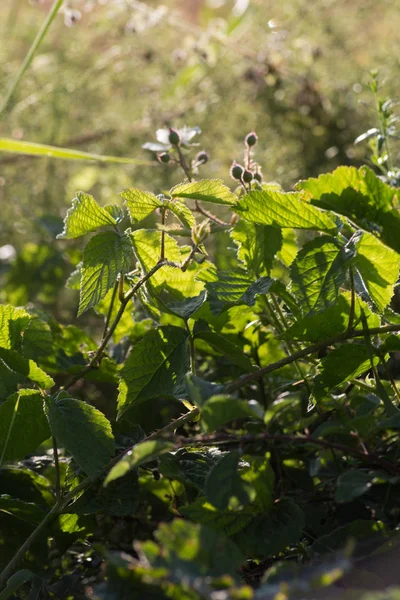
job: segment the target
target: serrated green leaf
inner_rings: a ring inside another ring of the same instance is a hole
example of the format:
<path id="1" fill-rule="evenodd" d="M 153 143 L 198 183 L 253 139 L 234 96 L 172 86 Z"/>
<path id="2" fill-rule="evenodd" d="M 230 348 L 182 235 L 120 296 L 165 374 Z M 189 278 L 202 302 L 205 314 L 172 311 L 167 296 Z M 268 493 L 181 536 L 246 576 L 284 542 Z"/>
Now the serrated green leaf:
<path id="1" fill-rule="evenodd" d="M 228 187 L 224 185 L 222 180 L 216 179 L 211 180 L 203 180 L 195 182 L 185 183 L 176 186 L 170 190 L 170 193 L 173 198 L 185 198 L 231 206 L 235 205 L 237 201 L 237 197 Z"/>
<path id="2" fill-rule="evenodd" d="M 248 271 L 252 272 L 257 277 L 264 275 L 269 274 L 272 268 L 274 259 L 277 253 L 281 250 L 283 240 L 281 228 L 268 225 L 260 225 L 248 222 L 242 219 L 237 224 L 230 234 L 232 238 L 238 246 L 238 257 L 246 266 Z"/>
<path id="3" fill-rule="evenodd" d="M 248 356 L 242 351 L 240 347 L 235 344 L 219 333 L 208 330 L 197 330 L 194 336 L 194 339 L 200 339 L 204 341 L 227 358 L 246 372 L 252 372 L 258 368 L 253 364 Z"/>
<path id="4" fill-rule="evenodd" d="M 43 399 L 41 395 L 37 390 L 27 389 L 22 389 L 11 396 L 4 402 L 0 406 L 0 464 L 10 460 L 22 459 L 30 453 L 35 451 L 41 443 L 50 437 L 50 432 L 43 408 Z"/>
<path id="5" fill-rule="evenodd" d="M 171 200 L 164 200 L 163 206 L 169 209 L 182 224 L 182 225 L 190 230 L 194 226 L 196 222 L 195 218 L 192 213 L 190 209 L 183 203 L 175 199 Z"/>
<path id="6" fill-rule="evenodd" d="M 282 337 L 285 339 L 306 341 L 314 343 L 320 341 L 325 340 L 333 336 L 346 331 L 349 325 L 351 300 L 349 292 L 342 292 L 335 303 L 327 309 L 321 312 L 304 317 L 297 320 L 287 329 Z M 379 316 L 371 311 L 370 307 L 356 295 L 355 300 L 353 326 L 360 324 L 362 310 L 366 316 L 368 328 L 380 327 L 381 323 Z"/>
<path id="7" fill-rule="evenodd" d="M 288 228 L 307 229 L 335 233 L 337 229 L 336 225 L 329 215 L 306 202 L 303 202 L 300 198 L 300 194 L 291 192 L 287 193 L 272 191 L 251 191 L 240 199 L 234 209 L 239 214 L 247 221 L 264 225 L 269 225 L 277 227 Z"/>
<path id="8" fill-rule="evenodd" d="M 117 482 L 111 482 L 106 488 L 101 481 L 97 482 L 87 490 L 72 504 L 67 507 L 67 511 L 78 515 L 103 513 L 103 514 L 122 517 L 123 516 L 133 516 L 137 508 L 139 501 L 139 487 L 137 473 L 132 471 Z"/>
<path id="9" fill-rule="evenodd" d="M 261 406 L 254 400 L 249 401 L 225 395 L 213 396 L 203 403 L 200 408 L 201 412 L 201 420 L 204 426 L 205 431 L 210 432 L 216 431 L 223 425 L 237 419 L 250 419 L 263 420 L 264 412 Z"/>
<path id="10" fill-rule="evenodd" d="M 0 594 L 0 600 L 8 600 L 12 596 L 16 597 L 14 594 L 21 586 L 30 581 L 34 580 L 38 578 L 33 572 L 27 569 L 22 569 L 13 574 L 7 581 L 6 587 Z"/>
<path id="11" fill-rule="evenodd" d="M 101 227 L 105 226 L 116 225 L 116 221 L 109 211 L 99 205 L 92 196 L 83 192 L 78 192 L 72 202 L 72 206 L 68 211 L 64 220 L 64 231 L 56 237 L 59 239 L 73 239 L 84 235 L 90 232 L 95 231 Z"/>
<path id="12" fill-rule="evenodd" d="M 197 523 L 207 525 L 218 531 L 222 531 L 229 536 L 233 536 L 246 527 L 250 523 L 254 516 L 250 509 L 246 509 L 238 511 L 230 510 L 220 511 L 217 509 L 203 497 L 201 497 L 191 504 L 180 507 L 180 512 L 186 517 Z"/>
<path id="13" fill-rule="evenodd" d="M 82 315 L 85 311 L 94 306 L 104 298 L 109 290 L 113 287 L 119 274 L 128 272 L 131 268 L 132 258 L 132 245 L 129 235 L 120 235 L 116 232 L 110 231 L 100 233 L 91 238 L 84 251 L 81 275 L 80 304 L 79 305 L 78 316 Z"/>
<path id="14" fill-rule="evenodd" d="M 224 510 L 228 508 L 231 498 L 235 497 L 240 503 L 246 505 L 249 501 L 249 496 L 244 483 L 240 476 L 238 471 L 239 455 L 238 451 L 231 451 L 222 457 L 212 469 L 209 474 L 206 481 L 206 495 L 209 502 L 219 510 Z"/>
<path id="15" fill-rule="evenodd" d="M 24 309 L 15 307 L 8 305 L 0 305 L 0 347 L 8 349 L 19 348 L 22 340 L 21 335 L 28 325 L 31 317 Z"/>
<path id="16" fill-rule="evenodd" d="M 65 447 L 85 473 L 90 476 L 95 476 L 102 472 L 109 462 L 115 451 L 115 444 L 110 423 L 102 413 L 92 406 L 82 401 L 68 397 L 63 397 L 57 400 L 50 399 L 46 400 L 46 413 L 49 420 L 51 431 L 60 447 Z"/>
<path id="17" fill-rule="evenodd" d="M 16 518 L 24 521 L 30 524 L 37 524 L 42 521 L 46 514 L 40 507 L 33 503 L 23 501 L 17 498 L 12 497 L 6 494 L 2 494 L 0 497 L 0 513 L 3 512 L 10 514 Z"/>
<path id="18" fill-rule="evenodd" d="M 162 206 L 162 201 L 153 194 L 149 192 L 142 191 L 135 188 L 131 188 L 123 191 L 121 195 L 125 200 L 125 204 L 128 210 L 130 219 L 133 224 L 139 222 L 149 216 L 153 211 Z"/>
<path id="19" fill-rule="evenodd" d="M 255 502 L 261 512 L 271 509 L 273 505 L 274 495 L 275 474 L 267 457 L 268 456 L 245 456 L 244 460 L 249 464 L 241 470 L 241 478 L 246 482 L 251 485 L 255 492 Z"/>
<path id="20" fill-rule="evenodd" d="M 272 557 L 285 550 L 288 545 L 295 544 L 301 537 L 305 523 L 304 513 L 292 499 L 288 498 L 281 498 L 279 502 L 275 503 L 272 509 L 261 516 L 257 517 L 246 527 L 241 530 L 233 539 L 246 555 L 247 557 L 258 558 Z"/>
<path id="21" fill-rule="evenodd" d="M 380 240 L 370 233 L 364 232 L 357 244 L 357 255 L 355 259 L 355 265 L 359 272 L 371 298 L 379 310 L 383 311 L 390 301 L 393 295 L 394 284 L 397 282 L 400 268 L 400 254 L 384 245 Z"/>
<path id="22" fill-rule="evenodd" d="M 346 247 L 341 247 L 337 241 L 329 236 L 321 236 L 306 244 L 298 254 L 291 266 L 292 291 L 299 301 L 305 314 L 314 314 L 327 309 L 339 299 L 340 289 L 346 278 L 347 270 L 355 254 L 354 250 Z"/>
<path id="23" fill-rule="evenodd" d="M 161 440 L 150 440 L 141 442 L 135 445 L 133 449 L 123 455 L 123 456 L 113 467 L 108 474 L 104 482 L 104 486 L 108 486 L 111 482 L 124 476 L 132 469 L 136 468 L 145 463 L 154 460 L 159 456 L 169 451 L 174 447 L 172 443 Z"/>
<path id="24" fill-rule="evenodd" d="M 120 223 L 124 218 L 125 214 L 124 210 L 123 208 L 119 206 L 114 204 L 112 204 L 104 206 L 104 210 L 106 210 L 115 220 L 116 224 Z"/>
<path id="25" fill-rule="evenodd" d="M 147 288 L 156 302 L 159 297 L 163 309 L 176 302 L 186 302 L 186 300 L 200 295 L 204 288 L 204 283 L 196 280 L 196 275 L 205 269 L 205 265 L 199 265 L 192 263 L 186 271 L 167 265 L 159 269 L 151 278 L 147 284 Z M 141 266 L 145 273 L 149 272 L 157 263 L 160 257 L 161 243 L 161 231 L 142 229 L 132 232 L 131 237 L 135 254 Z M 189 246 L 179 246 L 171 236 L 164 234 L 165 258 L 178 264 L 182 264 L 191 250 Z"/>
<path id="26" fill-rule="evenodd" d="M 370 231 L 376 235 L 379 234 L 383 243 L 400 252 L 400 215 L 397 208 L 399 200 L 398 188 L 394 188 L 383 182 L 372 170 L 365 166 L 359 168 L 341 166 L 331 173 L 321 175 L 316 179 L 312 178 L 298 183 L 296 188 L 303 191 L 303 196 L 313 204 L 349 217 L 359 226 Z"/>
<path id="27" fill-rule="evenodd" d="M 17 380 L 22 383 L 25 379 L 29 379 L 37 384 L 44 389 L 51 388 L 54 384 L 53 379 L 42 370 L 38 366 L 33 360 L 24 358 L 17 351 L 0 348 L 0 363 L 8 369 L 10 377 L 15 381 Z"/>
<path id="28" fill-rule="evenodd" d="M 336 484 L 335 501 L 339 503 L 343 503 L 350 502 L 359 497 L 368 491 L 372 484 L 372 481 L 376 475 L 356 469 L 350 469 L 339 476 Z"/>
<path id="29" fill-rule="evenodd" d="M 173 326 L 166 326 L 148 332 L 139 343 L 134 346 L 121 372 L 121 382 L 119 387 L 118 406 L 118 418 L 132 405 L 158 397 L 180 394 L 184 392 L 184 379 L 189 367 L 189 356 L 187 343 L 188 333 L 183 329 Z"/>
<path id="30" fill-rule="evenodd" d="M 35 358 L 41 356 L 47 356 L 51 354 L 53 349 L 53 335 L 49 324 L 37 318 L 32 318 L 23 333 L 22 348 L 22 353 L 25 358 Z"/>
<path id="31" fill-rule="evenodd" d="M 214 281 L 207 281 L 206 286 L 208 294 L 207 298 L 210 304 L 210 308 L 213 314 L 217 316 L 223 312 L 234 306 L 238 306 L 242 304 L 249 306 L 254 306 L 257 294 L 264 294 L 268 292 L 274 281 L 274 280 L 267 276 L 261 277 L 255 281 L 246 274 L 239 271 L 234 272 L 228 271 L 219 271 L 215 276 Z M 197 278 L 199 279 L 203 278 L 201 274 Z"/>
<path id="32" fill-rule="evenodd" d="M 204 451 L 188 451 L 184 448 L 182 448 L 173 453 L 167 453 L 162 455 L 159 460 L 159 472 L 165 477 L 182 482 L 186 486 L 193 487 L 204 492 L 205 482 L 209 472 L 217 460 L 216 456 L 210 452 Z"/>
<path id="33" fill-rule="evenodd" d="M 352 343 L 340 346 L 330 351 L 327 356 L 322 359 L 321 364 L 321 372 L 315 379 L 313 393 L 317 399 L 323 398 L 330 390 L 351 379 L 357 377 L 366 371 L 371 367 L 371 362 L 368 348 L 364 345 Z M 380 358 L 374 357 L 374 364 L 378 364 Z"/>

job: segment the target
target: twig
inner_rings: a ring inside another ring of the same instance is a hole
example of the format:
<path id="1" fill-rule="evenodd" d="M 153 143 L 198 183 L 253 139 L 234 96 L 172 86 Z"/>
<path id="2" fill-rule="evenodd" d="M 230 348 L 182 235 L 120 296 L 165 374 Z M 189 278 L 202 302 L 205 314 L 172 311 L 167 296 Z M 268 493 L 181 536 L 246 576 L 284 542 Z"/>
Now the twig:
<path id="1" fill-rule="evenodd" d="M 317 343 L 313 344 L 286 357 L 259 370 L 249 374 L 229 384 L 226 389 L 227 393 L 231 393 L 269 373 L 303 358 L 318 352 L 332 345 L 351 339 L 365 336 L 366 330 L 358 329 L 357 330 L 347 331 Z M 376 335 L 400 331 L 400 324 L 391 324 L 389 325 L 372 328 L 367 331 L 368 335 Z"/>
<path id="2" fill-rule="evenodd" d="M 119 285 L 119 281 L 117 280 L 114 285 L 112 296 L 110 301 L 110 305 L 107 314 L 104 327 L 102 338 L 103 341 L 105 337 L 110 323 L 116 296 Z"/>

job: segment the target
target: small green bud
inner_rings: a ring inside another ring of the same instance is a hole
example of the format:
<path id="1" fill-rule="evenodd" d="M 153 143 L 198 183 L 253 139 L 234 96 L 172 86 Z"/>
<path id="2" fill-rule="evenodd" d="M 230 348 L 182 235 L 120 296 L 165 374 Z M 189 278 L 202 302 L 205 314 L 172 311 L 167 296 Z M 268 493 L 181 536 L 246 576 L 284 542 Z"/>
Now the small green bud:
<path id="1" fill-rule="evenodd" d="M 244 168 L 239 164 L 235 162 L 233 162 L 233 163 L 230 170 L 230 174 L 233 179 L 238 180 L 240 181 L 242 177 L 244 170 Z"/>
<path id="2" fill-rule="evenodd" d="M 210 233 L 210 223 L 208 218 L 201 223 L 193 226 L 192 231 L 192 240 L 195 245 L 199 245 L 201 243 L 207 238 Z"/>
<path id="3" fill-rule="evenodd" d="M 247 135 L 245 139 L 245 144 L 249 147 L 256 145 L 258 138 L 257 134 L 253 131 L 248 134 Z"/>
<path id="4" fill-rule="evenodd" d="M 171 158 L 169 154 L 165 152 L 157 155 L 157 160 L 158 158 L 159 162 L 164 163 L 166 164 L 170 162 L 170 158 Z"/>
<path id="5" fill-rule="evenodd" d="M 245 170 L 243 173 L 242 178 L 245 183 L 250 183 L 253 179 L 253 173 L 250 171 L 249 170 Z"/>
<path id="6" fill-rule="evenodd" d="M 169 141 L 171 144 L 176 146 L 180 144 L 181 140 L 180 136 L 177 130 L 172 128 L 170 128 L 169 133 Z"/>

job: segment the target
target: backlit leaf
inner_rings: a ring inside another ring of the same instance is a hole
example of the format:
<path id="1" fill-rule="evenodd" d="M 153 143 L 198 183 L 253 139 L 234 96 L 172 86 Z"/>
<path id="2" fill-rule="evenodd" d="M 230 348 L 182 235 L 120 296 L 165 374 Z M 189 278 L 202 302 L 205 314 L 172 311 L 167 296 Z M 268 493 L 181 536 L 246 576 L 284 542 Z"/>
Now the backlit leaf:
<path id="1" fill-rule="evenodd" d="M 83 192 L 78 192 L 72 202 L 72 206 L 68 211 L 64 220 L 64 231 L 56 237 L 59 238 L 73 239 L 84 235 L 90 232 L 95 231 L 101 227 L 106 226 L 115 225 L 116 221 L 109 211 L 101 207 L 92 196 Z"/>

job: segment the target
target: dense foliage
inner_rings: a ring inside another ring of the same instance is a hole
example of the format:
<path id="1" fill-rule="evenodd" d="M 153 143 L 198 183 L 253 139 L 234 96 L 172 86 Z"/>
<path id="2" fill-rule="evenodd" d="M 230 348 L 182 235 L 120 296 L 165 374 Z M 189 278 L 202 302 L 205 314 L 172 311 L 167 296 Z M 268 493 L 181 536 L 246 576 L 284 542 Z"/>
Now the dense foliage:
<path id="1" fill-rule="evenodd" d="M 400 393 L 397 385 L 400 320 L 393 299 L 400 266 L 398 190 L 383 180 L 391 177 L 384 151 L 377 155 L 385 175 L 380 178 L 369 168 L 341 167 L 326 175 L 298 182 L 295 192 L 284 192 L 278 184 L 264 182 L 254 156 L 260 142 L 252 131 L 245 139 L 244 160 L 232 164 L 233 187 L 220 180 L 200 178 L 209 156 L 194 146 L 199 128 L 157 130 L 157 141 L 146 144 L 168 168 L 182 168 L 185 180 L 160 194 L 132 187 L 124 190 L 116 204 L 102 205 L 86 192 L 77 192 L 56 241 L 76 262 L 66 287 L 79 293 L 78 315 L 91 311 L 94 330 L 105 321 L 100 342 L 78 326 L 65 324 L 35 305 L 1 305 L 0 501 L 2 585 L 7 585 L 1 598 L 84 598 L 265 599 L 295 597 L 333 583 L 352 568 L 354 557 L 372 553 L 370 549 L 391 541 L 399 522 L 399 463 Z M 28 263 L 18 262 L 7 283 L 18 294 L 18 285 L 31 285 Z M 37 295 L 50 293 L 63 268 L 54 263 Z M 53 250 L 51 245 L 30 251 L 31 261 Z M 353 548 L 350 541 L 368 541 Z"/>

